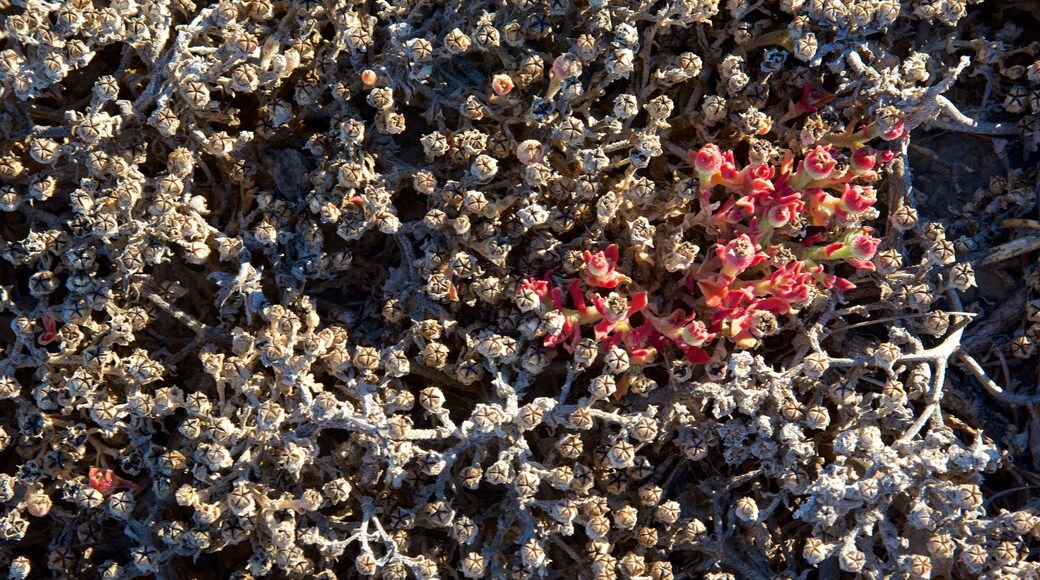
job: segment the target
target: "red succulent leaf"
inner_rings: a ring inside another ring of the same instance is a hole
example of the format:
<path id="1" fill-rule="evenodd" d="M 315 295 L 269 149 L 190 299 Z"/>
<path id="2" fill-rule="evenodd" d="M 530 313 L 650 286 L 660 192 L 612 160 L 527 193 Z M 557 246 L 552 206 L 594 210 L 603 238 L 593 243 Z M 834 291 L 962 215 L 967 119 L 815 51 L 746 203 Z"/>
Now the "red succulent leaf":
<path id="1" fill-rule="evenodd" d="M 790 151 L 785 151 L 782 159 L 779 165 L 780 177 L 773 186 L 779 187 L 781 183 L 786 183 L 789 179 L 795 166 L 795 159 L 793 155 Z"/>
<path id="2" fill-rule="evenodd" d="M 631 347 L 628 350 L 630 361 L 637 364 L 645 364 L 653 361 L 656 356 L 657 352 L 655 348 Z"/>
<path id="3" fill-rule="evenodd" d="M 725 308 L 736 308 L 741 306 L 754 300 L 754 295 L 753 288 L 749 286 L 745 287 L 728 290 L 723 300 L 723 304 Z"/>
<path id="4" fill-rule="evenodd" d="M 698 347 L 688 346 L 680 347 L 688 361 L 693 364 L 702 365 L 707 363 L 710 361 L 710 357 L 704 349 Z"/>
<path id="5" fill-rule="evenodd" d="M 527 277 L 521 284 L 521 288 L 526 289 L 533 290 L 540 299 L 544 299 L 549 293 L 549 285 L 548 278 L 540 280 L 532 277 Z"/>
<path id="6" fill-rule="evenodd" d="M 755 310 L 763 310 L 771 312 L 775 314 L 791 312 L 791 307 L 787 301 L 779 297 L 769 297 L 757 300 L 752 306 L 751 308 Z"/>
<path id="7" fill-rule="evenodd" d="M 696 281 L 697 285 L 705 297 L 706 303 L 709 307 L 717 308 L 721 305 L 728 291 L 728 286 L 732 281 L 720 276 L 712 276 L 712 277 Z"/>
<path id="8" fill-rule="evenodd" d="M 578 311 L 584 313 L 588 310 L 585 303 L 581 286 L 581 280 L 576 279 L 570 283 L 568 287 L 568 291 L 575 307 Z"/>
<path id="9" fill-rule="evenodd" d="M 694 346 L 699 347 L 709 342 L 715 338 L 715 334 L 708 331 L 707 327 L 700 321 L 695 320 L 682 327 L 681 335 L 682 344 L 679 346 Z"/>
<path id="10" fill-rule="evenodd" d="M 809 291 L 808 283 L 811 279 L 810 273 L 804 270 L 804 263 L 799 261 L 792 261 L 775 270 L 766 282 L 759 282 L 756 286 L 759 292 L 763 294 L 768 293 L 788 301 L 800 301 L 808 297 Z"/>
<path id="11" fill-rule="evenodd" d="M 136 485 L 132 482 L 118 477 L 113 470 L 104 468 L 91 467 L 88 472 L 88 477 L 89 485 L 106 496 L 121 488 L 132 489 Z"/>
<path id="12" fill-rule="evenodd" d="M 581 332 L 580 327 L 571 317 L 566 318 L 560 333 L 555 335 L 547 335 L 544 340 L 543 345 L 548 348 L 556 347 L 562 344 L 567 351 L 571 352 L 581 339 Z"/>
<path id="13" fill-rule="evenodd" d="M 723 230 L 739 224 L 743 219 L 742 210 L 734 209 L 737 205 L 737 200 L 731 196 L 717 208 L 709 219 L 711 225 Z"/>
<path id="14" fill-rule="evenodd" d="M 812 113 L 817 111 L 836 97 L 836 94 L 813 88 L 810 83 L 806 83 L 803 87 L 801 96 L 799 100 L 795 105 L 798 110 L 805 113 Z"/>
<path id="15" fill-rule="evenodd" d="M 751 165 L 746 169 L 750 175 L 756 179 L 765 180 L 772 180 L 776 174 L 775 166 L 765 163 L 759 164 Z M 766 181 L 767 187 L 772 188 L 772 184 Z"/>
<path id="16" fill-rule="evenodd" d="M 876 269 L 875 265 L 871 261 L 861 260 L 854 258 L 848 258 L 845 260 L 859 270 L 870 271 L 875 271 Z"/>
<path id="17" fill-rule="evenodd" d="M 592 299 L 595 311 L 600 315 L 604 317 L 609 319 L 613 316 L 612 312 L 608 309 L 606 303 L 602 297 L 597 294 L 593 294 Z"/>
<path id="18" fill-rule="evenodd" d="M 846 291 L 854 289 L 856 286 L 850 281 L 844 278 L 833 275 L 826 275 L 823 284 L 826 289 L 834 289 L 842 291 Z"/>
<path id="19" fill-rule="evenodd" d="M 559 288 L 552 288 L 549 293 L 549 296 L 555 310 L 563 310 L 563 304 L 562 293 Z"/>
<path id="20" fill-rule="evenodd" d="M 749 195 L 738 198 L 734 203 L 734 206 L 743 210 L 749 215 L 754 214 L 756 205 L 754 195 Z"/>
<path id="21" fill-rule="evenodd" d="M 844 248 L 845 244 L 841 242 L 835 242 L 827 245 L 824 249 L 824 257 L 829 259 L 837 252 Z"/>
<path id="22" fill-rule="evenodd" d="M 901 118 L 889 131 L 885 131 L 880 133 L 881 138 L 889 141 L 901 138 L 906 134 L 905 127 L 905 121 Z"/>
<path id="23" fill-rule="evenodd" d="M 57 319 L 49 313 L 43 315 L 41 321 L 44 328 L 44 332 L 39 339 L 40 343 L 46 345 L 55 339 L 57 335 Z"/>
<path id="24" fill-rule="evenodd" d="M 629 302 L 629 308 L 627 316 L 628 317 L 644 309 L 648 304 L 648 294 L 645 292 L 637 292 Z"/>
<path id="25" fill-rule="evenodd" d="M 807 237 L 803 239 L 801 243 L 803 247 L 810 247 L 823 240 L 824 238 L 823 233 L 819 234 L 815 234 Z"/>
<path id="26" fill-rule="evenodd" d="M 594 326 L 594 336 L 596 340 L 601 341 L 605 340 L 615 328 L 617 324 L 616 322 L 612 322 L 606 319 L 603 319 Z"/>
<path id="27" fill-rule="evenodd" d="M 726 161 L 719 170 L 719 174 L 722 179 L 728 181 L 734 181 L 738 179 L 739 175 L 735 165 L 732 161 Z M 732 153 L 728 152 L 730 157 L 732 158 Z"/>

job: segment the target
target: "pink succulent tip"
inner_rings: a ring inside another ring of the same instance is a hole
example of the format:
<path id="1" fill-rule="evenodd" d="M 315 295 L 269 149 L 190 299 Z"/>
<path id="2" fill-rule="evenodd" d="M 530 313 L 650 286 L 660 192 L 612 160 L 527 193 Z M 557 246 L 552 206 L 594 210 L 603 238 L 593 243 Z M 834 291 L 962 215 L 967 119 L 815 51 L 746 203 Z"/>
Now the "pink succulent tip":
<path id="1" fill-rule="evenodd" d="M 700 321 L 694 320 L 682 328 L 680 337 L 686 346 L 695 347 L 700 347 L 715 339 L 715 334 L 710 332 L 704 323 Z"/>
<path id="2" fill-rule="evenodd" d="M 604 250 L 594 254 L 586 250 L 583 256 L 586 268 L 585 277 L 587 283 L 591 286 L 610 289 L 615 288 L 619 283 L 631 281 L 628 277 L 615 271 L 619 258 L 619 250 L 617 245 L 610 245 Z"/>
<path id="3" fill-rule="evenodd" d="M 846 184 L 840 200 L 845 210 L 854 213 L 860 213 L 865 211 L 876 203 L 877 199 L 875 190 L 869 186 L 850 185 Z"/>
<path id="4" fill-rule="evenodd" d="M 521 284 L 521 289 L 528 289 L 533 291 L 539 299 L 543 299 L 547 297 L 549 293 L 549 284 L 547 280 L 540 280 L 532 277 L 527 277 Z"/>
<path id="5" fill-rule="evenodd" d="M 698 174 L 713 176 L 720 171 L 725 161 L 721 150 L 717 145 L 711 144 L 707 144 L 694 154 L 691 150 L 691 159 Z"/>
<path id="6" fill-rule="evenodd" d="M 851 162 L 854 170 L 858 172 L 865 172 L 873 170 L 877 161 L 877 152 L 871 147 L 865 146 L 857 149 L 852 153 Z"/>
<path id="7" fill-rule="evenodd" d="M 54 340 L 57 336 L 57 319 L 52 315 L 50 313 L 43 315 L 41 321 L 44 328 L 44 332 L 39 339 L 41 344 L 47 344 Z"/>
<path id="8" fill-rule="evenodd" d="M 828 259 L 833 258 L 835 254 L 845 248 L 845 244 L 841 242 L 837 242 L 829 244 L 825 247 L 823 253 L 824 257 Z"/>
<path id="9" fill-rule="evenodd" d="M 869 260 L 875 255 L 881 240 L 872 236 L 867 233 L 859 233 L 854 236 L 851 243 L 852 257 L 859 260 Z"/>
<path id="10" fill-rule="evenodd" d="M 837 165 L 837 161 L 833 157 L 828 150 L 819 145 L 805 157 L 803 166 L 813 180 L 822 180 L 828 177 Z"/>
<path id="11" fill-rule="evenodd" d="M 754 259 L 756 251 L 753 243 L 747 234 L 743 234 L 717 249 L 717 254 L 723 261 L 724 266 L 741 271 L 749 267 Z"/>
<path id="12" fill-rule="evenodd" d="M 492 89 L 498 96 L 503 96 L 511 92 L 514 87 L 514 84 L 510 76 L 506 74 L 496 74 L 493 78 L 491 84 Z"/>
<path id="13" fill-rule="evenodd" d="M 810 83 L 806 83 L 803 87 L 801 98 L 796 104 L 797 110 L 807 113 L 815 112 L 827 104 L 835 98 L 835 94 L 813 88 Z"/>
<path id="14" fill-rule="evenodd" d="M 898 139 L 905 134 L 905 122 L 901 119 L 888 131 L 881 132 L 880 135 L 882 139 L 889 141 Z"/>
<path id="15" fill-rule="evenodd" d="M 110 469 L 91 467 L 88 473 L 88 478 L 90 486 L 103 494 L 107 496 L 121 488 L 130 489 L 136 486 L 134 483 L 116 476 L 114 471 Z"/>
<path id="16" fill-rule="evenodd" d="M 766 212 L 766 222 L 774 229 L 782 228 L 793 221 L 801 211 L 804 206 L 802 201 L 795 199 L 788 203 L 784 203 L 772 206 Z"/>

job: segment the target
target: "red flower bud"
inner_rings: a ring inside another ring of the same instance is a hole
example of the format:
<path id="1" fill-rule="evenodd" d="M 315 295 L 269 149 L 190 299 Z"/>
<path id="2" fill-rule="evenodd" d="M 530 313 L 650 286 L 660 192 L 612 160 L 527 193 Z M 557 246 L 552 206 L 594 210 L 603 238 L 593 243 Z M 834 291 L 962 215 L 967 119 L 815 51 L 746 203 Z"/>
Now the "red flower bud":
<path id="1" fill-rule="evenodd" d="M 612 272 L 614 268 L 614 264 L 605 256 L 604 252 L 600 252 L 593 254 L 586 251 L 584 256 L 588 274 L 593 277 L 598 278 L 603 277 Z"/>

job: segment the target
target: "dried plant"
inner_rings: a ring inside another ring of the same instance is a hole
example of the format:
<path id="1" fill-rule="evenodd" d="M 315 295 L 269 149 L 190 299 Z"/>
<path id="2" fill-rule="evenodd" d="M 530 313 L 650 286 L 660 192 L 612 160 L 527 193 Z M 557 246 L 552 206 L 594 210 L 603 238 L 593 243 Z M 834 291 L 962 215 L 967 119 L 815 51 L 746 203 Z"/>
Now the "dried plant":
<path id="1" fill-rule="evenodd" d="M 70 0 L 0 0 L 0 538 L 0 563 L 10 577 L 183 578 L 205 569 L 227 578 L 625 578 L 822 576 L 996 578 L 1037 575 L 1037 366 L 1040 299 L 1037 150 L 1040 145 L 1040 45 L 1028 34 L 1040 20 L 1030 3 L 962 0 L 589 2 L 516 0 L 507 3 L 314 0 Z"/>

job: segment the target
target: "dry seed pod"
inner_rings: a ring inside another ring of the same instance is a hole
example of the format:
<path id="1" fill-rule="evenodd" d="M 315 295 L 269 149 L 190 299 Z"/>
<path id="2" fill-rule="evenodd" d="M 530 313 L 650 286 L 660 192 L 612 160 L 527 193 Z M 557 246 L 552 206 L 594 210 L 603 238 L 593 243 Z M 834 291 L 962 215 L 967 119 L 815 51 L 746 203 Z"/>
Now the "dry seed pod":
<path id="1" fill-rule="evenodd" d="M 1017 358 L 1024 359 L 1032 357 L 1036 352 L 1036 343 L 1030 336 L 1022 335 L 1014 338 L 1010 344 L 1010 349 L 1013 356 Z"/>
<path id="2" fill-rule="evenodd" d="M 736 505 L 736 515 L 741 521 L 748 522 L 754 522 L 758 521 L 759 515 L 758 505 L 753 498 L 743 497 L 738 499 Z"/>
<path id="3" fill-rule="evenodd" d="M 460 566 L 460 572 L 467 578 L 480 578 L 484 576 L 484 559 L 482 555 L 476 552 L 471 552 L 462 559 Z"/>

